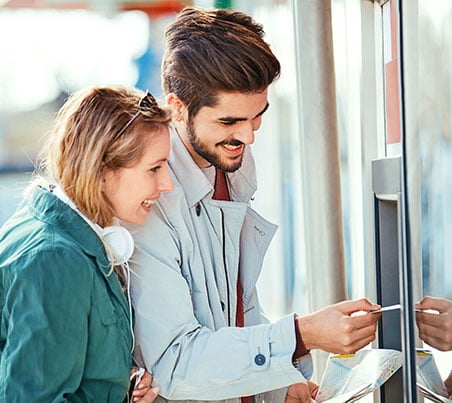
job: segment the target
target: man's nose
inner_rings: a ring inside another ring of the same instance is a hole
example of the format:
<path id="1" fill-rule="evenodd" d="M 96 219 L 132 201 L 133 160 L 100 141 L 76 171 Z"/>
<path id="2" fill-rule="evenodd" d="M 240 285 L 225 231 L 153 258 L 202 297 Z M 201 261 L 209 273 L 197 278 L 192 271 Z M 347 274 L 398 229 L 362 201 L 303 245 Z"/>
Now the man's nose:
<path id="1" fill-rule="evenodd" d="M 254 125 L 252 120 L 251 122 L 243 122 L 243 123 L 237 131 L 234 136 L 235 139 L 247 145 L 252 144 L 254 143 L 255 139 L 255 130 L 257 130 L 256 125 Z"/>

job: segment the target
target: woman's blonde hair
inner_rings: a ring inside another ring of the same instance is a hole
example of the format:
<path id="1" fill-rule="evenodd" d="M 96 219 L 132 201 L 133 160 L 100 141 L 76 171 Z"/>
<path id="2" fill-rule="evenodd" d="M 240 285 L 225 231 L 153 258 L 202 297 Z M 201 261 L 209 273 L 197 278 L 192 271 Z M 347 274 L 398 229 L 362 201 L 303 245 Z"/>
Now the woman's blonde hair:
<path id="1" fill-rule="evenodd" d="M 151 94 L 120 86 L 110 86 L 106 87 L 91 87 L 73 93 L 68 99 L 58 113 L 53 128 L 48 134 L 45 145 L 40 153 L 37 174 L 40 178 L 44 177 L 56 182 L 87 218 L 103 227 L 113 224 L 115 213 L 101 191 L 102 174 L 104 169 L 115 170 L 132 165 L 142 157 L 146 145 L 170 123 L 171 115 L 169 109 L 159 106 Z"/>

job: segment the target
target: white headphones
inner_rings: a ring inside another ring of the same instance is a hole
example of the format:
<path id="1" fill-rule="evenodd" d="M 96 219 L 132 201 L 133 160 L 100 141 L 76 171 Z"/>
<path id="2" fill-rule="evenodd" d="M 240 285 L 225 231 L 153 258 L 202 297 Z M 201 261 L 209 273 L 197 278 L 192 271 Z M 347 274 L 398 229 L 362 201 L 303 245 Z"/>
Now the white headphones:
<path id="1" fill-rule="evenodd" d="M 134 249 L 134 241 L 130 232 L 125 228 L 119 225 L 119 224 L 103 228 L 94 223 L 81 213 L 77 207 L 59 186 L 52 185 L 50 189 L 52 193 L 78 213 L 92 228 L 103 242 L 106 248 L 109 261 L 116 265 L 120 265 L 126 263 L 132 256 Z"/>
<path id="2" fill-rule="evenodd" d="M 125 228 L 119 225 L 110 226 L 102 228 L 96 224 L 98 228 L 96 231 L 101 239 L 108 248 L 111 253 L 107 253 L 111 262 L 112 259 L 115 265 L 125 264 L 131 257 L 134 251 L 134 241 L 130 232 Z"/>

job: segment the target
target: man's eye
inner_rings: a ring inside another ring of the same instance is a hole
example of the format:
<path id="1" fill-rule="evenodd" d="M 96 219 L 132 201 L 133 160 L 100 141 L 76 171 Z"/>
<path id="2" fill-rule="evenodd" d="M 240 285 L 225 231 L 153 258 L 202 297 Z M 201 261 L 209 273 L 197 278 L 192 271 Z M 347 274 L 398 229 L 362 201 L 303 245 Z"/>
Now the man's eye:
<path id="1" fill-rule="evenodd" d="M 220 121 L 220 125 L 221 124 L 225 126 L 231 126 L 235 124 L 237 122 L 235 121 Z"/>

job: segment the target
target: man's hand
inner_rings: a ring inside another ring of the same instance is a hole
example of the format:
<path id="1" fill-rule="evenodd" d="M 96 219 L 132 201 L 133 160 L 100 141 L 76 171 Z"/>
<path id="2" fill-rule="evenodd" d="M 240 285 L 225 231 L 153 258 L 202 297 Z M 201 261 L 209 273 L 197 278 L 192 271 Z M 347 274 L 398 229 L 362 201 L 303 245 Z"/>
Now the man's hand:
<path id="1" fill-rule="evenodd" d="M 439 312 L 439 314 L 426 313 L 422 312 L 416 312 L 416 320 L 419 331 L 419 336 L 424 342 L 441 351 L 447 351 L 452 350 L 452 301 L 446 299 L 429 297 L 427 296 L 422 299 L 419 303 L 415 305 L 416 309 L 424 310 L 431 309 Z"/>
<path id="2" fill-rule="evenodd" d="M 327 352 L 336 353 L 353 353 L 372 342 L 376 336 L 377 321 L 381 314 L 369 314 L 370 311 L 379 309 L 380 306 L 372 303 L 366 299 L 358 299 L 360 300 L 345 301 L 332 305 L 305 316 L 297 317 L 297 321 L 303 341 L 307 349 L 320 349 Z M 352 316 L 352 314 L 358 312 L 363 314 Z"/>
<path id="3" fill-rule="evenodd" d="M 449 399 L 452 399 L 452 370 L 451 372 L 447 379 L 445 379 L 444 383 L 449 396 Z"/>
<path id="4" fill-rule="evenodd" d="M 316 401 L 314 399 L 317 393 L 319 386 L 311 381 L 306 381 L 308 382 L 299 383 L 291 385 L 288 389 L 285 401 L 285 403 L 294 403 L 298 402 L 305 403 L 311 403 Z"/>

